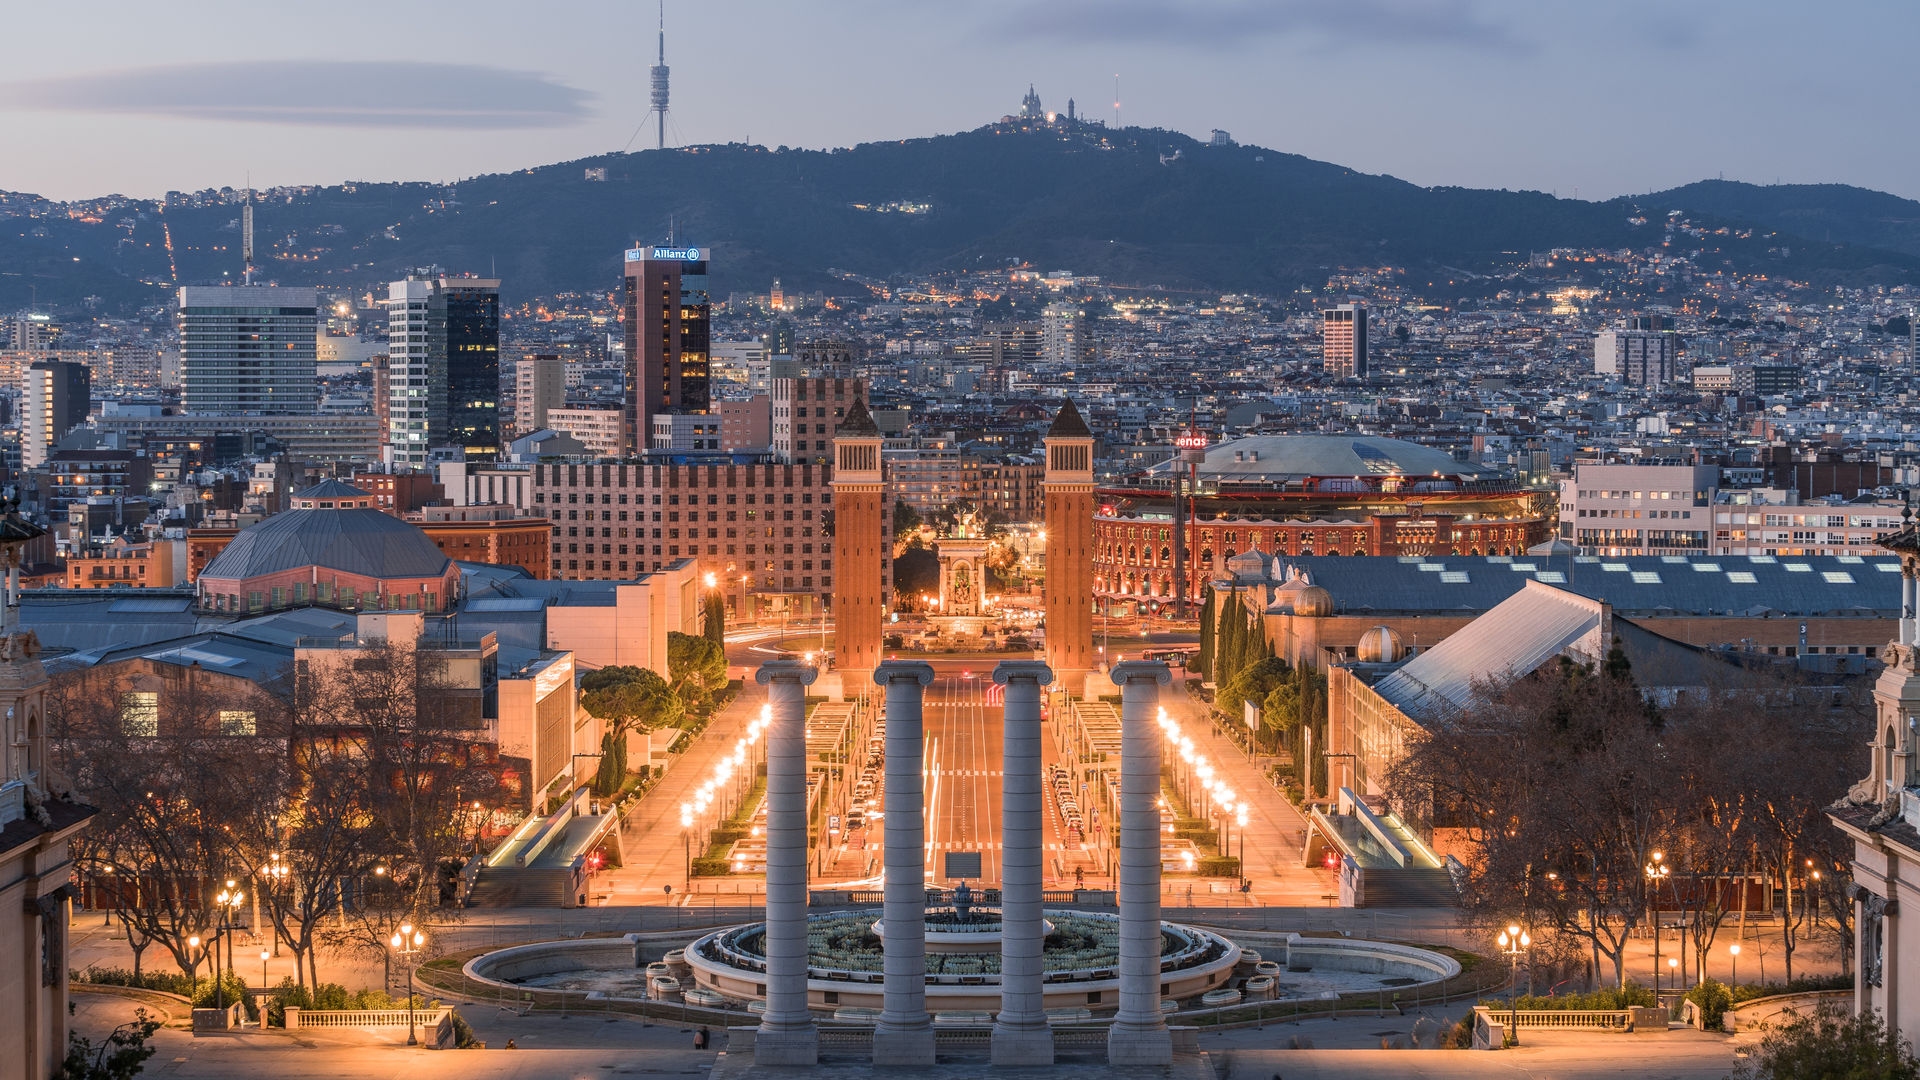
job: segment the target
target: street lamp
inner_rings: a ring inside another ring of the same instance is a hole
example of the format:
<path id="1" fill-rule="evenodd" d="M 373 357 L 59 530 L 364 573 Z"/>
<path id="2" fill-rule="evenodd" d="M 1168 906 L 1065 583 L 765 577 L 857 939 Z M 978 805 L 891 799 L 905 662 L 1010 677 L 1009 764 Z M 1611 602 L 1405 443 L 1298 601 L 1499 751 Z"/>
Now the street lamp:
<path id="1" fill-rule="evenodd" d="M 1671 869 L 1664 861 L 1664 854 L 1659 851 L 1653 851 L 1650 857 L 1650 862 L 1644 867 L 1648 885 L 1647 901 L 1654 932 L 1654 969 L 1657 994 L 1659 987 L 1660 973 L 1660 925 L 1659 910 L 1657 906 L 1658 884 L 1670 875 Z"/>
<path id="2" fill-rule="evenodd" d="M 1510 1013 L 1509 1038 L 1512 1046 L 1519 1046 L 1517 1030 L 1517 967 L 1518 959 L 1530 945 L 1530 935 L 1517 924 L 1512 924 L 1497 937 L 1497 944 L 1510 958 Z"/>
<path id="3" fill-rule="evenodd" d="M 413 960 L 424 944 L 424 933 L 417 930 L 410 924 L 403 923 L 398 932 L 389 939 L 389 946 L 405 960 L 408 972 L 406 986 L 409 1031 L 407 1045 L 417 1045 L 412 984 L 414 971 Z"/>
<path id="4" fill-rule="evenodd" d="M 1730 946 L 1730 953 L 1732 960 L 1731 985 L 1737 987 L 1737 966 L 1738 958 L 1741 952 L 1741 944 L 1735 943 Z"/>
<path id="5" fill-rule="evenodd" d="M 226 940 L 227 958 L 225 969 L 232 968 L 232 940 L 231 931 L 236 928 L 233 924 L 233 917 L 244 898 L 244 891 L 237 888 L 235 881 L 231 879 L 225 882 L 226 886 L 215 898 L 220 914 L 219 930 Z M 216 955 L 216 1008 L 224 1010 L 224 970 L 219 964 Z"/>
<path id="6" fill-rule="evenodd" d="M 1238 805 L 1236 813 L 1236 823 L 1240 828 L 1238 861 L 1239 867 L 1239 875 L 1244 882 L 1250 879 L 1244 861 L 1244 855 L 1245 841 L 1249 817 L 1247 804 L 1243 802 Z"/>
<path id="7" fill-rule="evenodd" d="M 260 958 L 262 965 L 262 988 L 263 994 L 269 989 L 267 965 L 272 953 L 267 950 L 262 950 L 260 954 Z"/>
<path id="8" fill-rule="evenodd" d="M 199 936 L 195 935 L 189 937 L 187 941 L 187 953 L 190 983 L 197 988 L 197 953 L 201 948 L 202 940 Z"/>
<path id="9" fill-rule="evenodd" d="M 685 869 L 683 891 L 689 896 L 691 889 L 691 833 L 693 824 L 692 809 L 691 805 L 683 802 L 680 807 L 680 824 L 682 832 Z"/>

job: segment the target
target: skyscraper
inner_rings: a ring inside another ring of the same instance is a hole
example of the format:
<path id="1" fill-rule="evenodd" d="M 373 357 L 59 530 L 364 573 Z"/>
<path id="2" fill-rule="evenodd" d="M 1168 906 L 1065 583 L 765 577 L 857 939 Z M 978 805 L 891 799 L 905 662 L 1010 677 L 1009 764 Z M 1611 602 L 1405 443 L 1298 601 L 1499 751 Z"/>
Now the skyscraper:
<path id="1" fill-rule="evenodd" d="M 1335 378 L 1365 378 L 1368 372 L 1367 310 L 1362 304 L 1350 303 L 1322 310 L 1323 354 L 1323 370 Z"/>
<path id="2" fill-rule="evenodd" d="M 179 291 L 182 402 L 186 412 L 205 414 L 311 415 L 318 405 L 316 291 L 309 287 L 246 286 L 187 286 Z"/>
<path id="3" fill-rule="evenodd" d="M 498 280 L 449 276 L 425 270 L 390 284 L 387 304 L 389 327 L 388 419 L 386 438 L 394 465 L 425 469 L 432 449 L 445 446 L 463 447 L 468 458 L 495 456 L 499 445 L 499 337 Z"/>
<path id="4" fill-rule="evenodd" d="M 442 277 L 439 284 L 447 305 L 447 334 L 449 413 L 449 443 L 464 447 L 467 458 L 493 458 L 500 448 L 499 280 L 493 279 Z"/>
<path id="5" fill-rule="evenodd" d="M 72 429 L 85 421 L 90 410 L 90 372 L 86 365 L 78 362 L 49 360 L 32 363 L 25 374 L 21 421 L 22 465 L 27 468 L 37 468 L 45 463 L 52 448 Z"/>
<path id="6" fill-rule="evenodd" d="M 626 250 L 624 311 L 627 373 L 625 405 L 628 451 L 647 449 L 652 429 L 652 416 L 664 413 L 706 413 L 710 404 L 709 359 L 711 305 L 706 280 L 709 248 L 652 246 Z"/>

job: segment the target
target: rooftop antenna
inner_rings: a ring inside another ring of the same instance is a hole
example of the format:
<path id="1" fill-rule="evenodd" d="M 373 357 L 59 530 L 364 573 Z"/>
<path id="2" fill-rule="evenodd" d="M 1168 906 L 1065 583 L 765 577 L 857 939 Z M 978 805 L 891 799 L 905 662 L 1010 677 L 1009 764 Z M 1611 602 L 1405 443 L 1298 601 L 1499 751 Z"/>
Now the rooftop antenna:
<path id="1" fill-rule="evenodd" d="M 254 245 L 254 212 L 249 172 L 247 179 L 242 214 L 243 284 L 250 286 L 254 265 L 255 252 Z"/>

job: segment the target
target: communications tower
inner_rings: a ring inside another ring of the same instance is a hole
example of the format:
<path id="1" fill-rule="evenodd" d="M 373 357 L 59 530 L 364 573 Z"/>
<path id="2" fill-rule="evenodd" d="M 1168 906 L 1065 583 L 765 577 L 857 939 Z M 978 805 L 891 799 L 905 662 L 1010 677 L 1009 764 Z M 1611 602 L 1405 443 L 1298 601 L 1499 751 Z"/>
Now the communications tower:
<path id="1" fill-rule="evenodd" d="M 243 283 L 250 286 L 255 264 L 254 239 L 254 211 L 250 181 L 244 199 L 242 217 Z"/>
<path id="2" fill-rule="evenodd" d="M 664 35 L 664 0 L 660 1 L 659 56 L 657 64 L 650 69 L 651 94 L 649 116 L 656 117 L 658 126 L 657 149 L 665 149 L 665 129 L 669 108 L 669 78 L 670 70 L 665 60 Z"/>

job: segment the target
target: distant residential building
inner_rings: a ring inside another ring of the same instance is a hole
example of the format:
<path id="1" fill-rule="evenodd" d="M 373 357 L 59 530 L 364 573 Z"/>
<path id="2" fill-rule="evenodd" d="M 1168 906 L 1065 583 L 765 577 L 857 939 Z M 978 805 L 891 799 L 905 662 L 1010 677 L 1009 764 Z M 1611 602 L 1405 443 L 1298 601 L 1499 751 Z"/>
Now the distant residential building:
<path id="1" fill-rule="evenodd" d="M 1719 480 L 1718 466 L 1677 464 L 1579 464 L 1572 478 L 1562 481 L 1559 522 L 1561 538 L 1589 554 L 1616 556 L 1702 554 L 1709 550 L 1714 499 Z"/>
<path id="2" fill-rule="evenodd" d="M 392 462 L 401 466 L 424 469 L 434 448 L 458 446 L 470 457 L 493 457 L 499 450 L 499 280 L 416 273 L 389 285 L 387 307 L 389 333 L 387 444 Z"/>
<path id="3" fill-rule="evenodd" d="M 765 393 L 769 388 L 769 362 L 770 352 L 764 341 L 757 339 L 713 343 L 710 361 L 710 374 L 714 383 L 731 382 L 750 392 Z"/>
<path id="4" fill-rule="evenodd" d="M 178 290 L 182 407 L 192 414 L 311 415 L 318 405 L 316 290 L 304 287 L 252 286 L 188 286 Z"/>
<path id="5" fill-rule="evenodd" d="M 774 452 L 789 461 L 823 463 L 830 462 L 832 455 L 832 440 L 840 420 L 855 401 L 866 401 L 865 383 L 855 379 L 816 377 L 792 378 L 774 378 L 771 399 L 772 444 Z"/>
<path id="6" fill-rule="evenodd" d="M 91 407 L 90 372 L 84 364 L 65 361 L 42 361 L 29 365 L 24 380 L 20 423 L 22 442 L 22 466 L 35 469 L 44 464 L 54 445 L 75 427 L 85 422 Z"/>
<path id="7" fill-rule="evenodd" d="M 117 543 L 89 548 L 69 554 L 65 564 L 65 587 L 70 589 L 127 588 L 170 588 L 176 583 L 175 552 L 182 544 L 178 541 L 150 541 L 143 543 Z"/>
<path id="8" fill-rule="evenodd" d="M 1042 311 L 1041 330 L 1041 360 L 1050 365 L 1072 368 L 1081 363 L 1084 354 L 1085 314 L 1079 307 L 1068 304 L 1050 304 Z"/>
<path id="9" fill-rule="evenodd" d="M 657 414 L 652 419 L 653 428 L 651 445 L 654 449 L 685 450 L 721 450 L 721 417 L 713 414 Z"/>
<path id="10" fill-rule="evenodd" d="M 1791 393 L 1800 389 L 1802 370 L 1793 365 L 1732 364 L 1693 367 L 1690 374 L 1693 388 L 1703 392 L 1730 393 L 1743 395 L 1770 396 Z"/>
<path id="11" fill-rule="evenodd" d="M 1644 386 L 1660 386 L 1677 380 L 1683 374 L 1680 336 L 1664 328 L 1658 317 L 1642 316 L 1633 318 L 1625 329 L 1607 329 L 1596 336 L 1594 347 L 1594 370 L 1596 374 L 1614 376 L 1629 385 Z"/>
<path id="12" fill-rule="evenodd" d="M 793 358 L 799 369 L 796 374 L 812 377 L 847 378 L 853 376 L 859 350 L 855 343 L 842 339 L 812 339 L 798 342 L 794 348 Z"/>
<path id="13" fill-rule="evenodd" d="M 1369 371 L 1367 310 L 1363 305 L 1350 303 L 1322 310 L 1322 362 L 1324 372 L 1336 379 L 1365 378 Z"/>
<path id="14" fill-rule="evenodd" d="M 567 366 L 560 356 L 553 354 L 536 354 L 523 357 L 515 366 L 516 397 L 514 415 L 516 435 L 523 435 L 549 426 L 548 414 L 551 409 L 564 406 L 566 394 Z"/>
<path id="15" fill-rule="evenodd" d="M 772 444 L 772 400 L 769 394 L 761 393 L 743 401 L 723 401 L 716 403 L 716 412 L 720 420 L 720 449 L 729 451 L 770 448 Z"/>
<path id="16" fill-rule="evenodd" d="M 710 369 L 711 302 L 707 282 L 709 249 L 655 245 L 625 251 L 624 321 L 626 364 L 623 447 L 615 453 L 632 453 L 646 448 L 652 429 L 650 421 L 655 414 L 680 412 L 705 413 L 711 402 Z"/>
<path id="17" fill-rule="evenodd" d="M 588 454 L 597 457 L 625 457 L 630 442 L 626 428 L 624 409 L 612 407 L 568 407 L 548 409 L 548 428 L 571 435 L 584 445 Z"/>
<path id="18" fill-rule="evenodd" d="M 30 313 L 12 317 L 0 323 L 0 339 L 4 340 L 6 348 L 23 351 L 44 351 L 53 347 L 53 343 L 59 334 L 59 328 L 47 314 Z"/>

